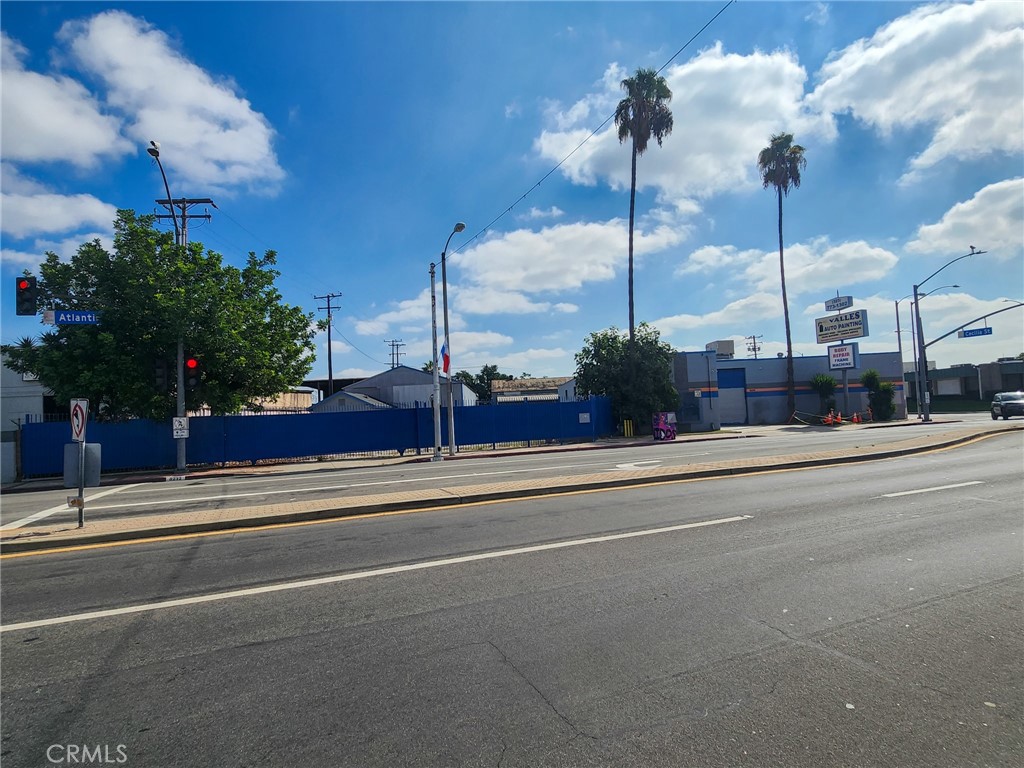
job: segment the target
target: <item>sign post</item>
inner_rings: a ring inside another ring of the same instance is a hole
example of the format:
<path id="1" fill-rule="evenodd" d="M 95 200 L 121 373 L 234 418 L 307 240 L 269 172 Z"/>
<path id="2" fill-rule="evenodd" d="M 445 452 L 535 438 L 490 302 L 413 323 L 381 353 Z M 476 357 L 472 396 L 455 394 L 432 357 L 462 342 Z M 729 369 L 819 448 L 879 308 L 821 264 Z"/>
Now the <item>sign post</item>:
<path id="1" fill-rule="evenodd" d="M 89 403 L 88 399 L 73 399 L 71 403 L 70 415 L 71 419 L 72 441 L 79 443 L 78 480 L 78 496 L 74 500 L 74 504 L 69 498 L 69 505 L 78 507 L 78 528 L 84 528 L 84 511 L 85 507 L 84 498 L 86 447 L 85 440 Z"/>

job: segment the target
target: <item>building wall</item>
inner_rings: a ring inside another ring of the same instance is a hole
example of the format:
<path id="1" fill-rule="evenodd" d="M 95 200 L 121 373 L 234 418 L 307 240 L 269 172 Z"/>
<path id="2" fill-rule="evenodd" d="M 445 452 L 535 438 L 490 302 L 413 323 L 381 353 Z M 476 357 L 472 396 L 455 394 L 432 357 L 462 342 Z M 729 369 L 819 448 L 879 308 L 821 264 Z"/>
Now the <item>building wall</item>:
<path id="1" fill-rule="evenodd" d="M 720 394 L 719 383 L 722 371 L 742 370 L 745 377 L 746 423 L 751 425 L 788 423 L 792 416 L 787 407 L 786 358 L 714 360 L 714 383 L 709 385 L 707 371 L 700 368 L 699 356 L 714 353 L 677 353 L 673 371 L 675 385 L 680 394 L 682 410 L 679 422 L 693 421 L 693 391 L 712 385 L 715 398 Z M 833 376 L 839 384 L 835 397 L 838 408 L 849 414 L 856 411 L 863 412 L 867 406 L 867 392 L 859 383 L 860 376 L 868 369 L 877 369 L 882 380 L 892 383 L 897 389 L 896 406 L 898 419 L 906 416 L 902 394 L 902 366 L 897 352 L 861 354 L 859 368 L 847 372 L 849 395 L 847 399 L 842 384 L 842 371 L 829 371 L 827 355 L 794 358 L 794 372 L 797 418 L 817 416 L 820 409 L 819 397 L 810 387 L 810 380 L 815 374 L 825 373 Z M 701 408 L 700 415 L 711 414 L 710 423 L 714 423 L 714 408 L 710 403 Z M 731 408 L 729 413 L 742 412 L 742 408 Z M 711 361 L 704 361 L 705 370 Z"/>
<path id="2" fill-rule="evenodd" d="M 16 442 L 19 424 L 24 424 L 29 416 L 41 421 L 43 414 L 43 397 L 49 391 L 36 381 L 26 381 L 23 375 L 12 370 L 4 363 L 0 368 L 0 482 L 5 483 L 13 482 L 17 476 Z"/>

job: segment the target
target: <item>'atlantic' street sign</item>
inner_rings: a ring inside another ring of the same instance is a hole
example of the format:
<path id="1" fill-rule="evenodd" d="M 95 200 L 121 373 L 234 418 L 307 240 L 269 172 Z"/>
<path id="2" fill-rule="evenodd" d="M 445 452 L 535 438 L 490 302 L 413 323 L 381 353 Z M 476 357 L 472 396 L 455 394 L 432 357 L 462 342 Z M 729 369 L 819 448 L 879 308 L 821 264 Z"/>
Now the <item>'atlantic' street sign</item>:
<path id="1" fill-rule="evenodd" d="M 100 317 L 100 313 L 96 311 L 86 310 L 54 310 L 54 323 L 59 325 L 64 324 L 98 324 Z"/>

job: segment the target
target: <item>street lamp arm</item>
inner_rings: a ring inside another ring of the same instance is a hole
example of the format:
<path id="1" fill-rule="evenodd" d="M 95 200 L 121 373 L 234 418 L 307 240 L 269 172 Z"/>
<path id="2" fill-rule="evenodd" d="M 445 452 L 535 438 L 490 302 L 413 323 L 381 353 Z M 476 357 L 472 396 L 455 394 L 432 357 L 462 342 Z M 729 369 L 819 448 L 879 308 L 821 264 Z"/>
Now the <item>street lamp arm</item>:
<path id="1" fill-rule="evenodd" d="M 926 348 L 936 343 L 976 322 L 1006 311 L 1021 307 L 1024 307 L 1024 303 L 1018 303 L 1013 305 L 987 314 L 974 319 L 962 325 L 931 341 L 924 344 L 925 349 Z"/>
<path id="2" fill-rule="evenodd" d="M 962 259 L 972 256 L 987 253 L 986 251 L 973 250 L 973 246 L 971 252 L 962 256 L 956 258 L 950 261 L 916 285 L 919 289 L 922 286 L 929 280 L 951 265 Z"/>
<path id="3" fill-rule="evenodd" d="M 160 160 L 158 152 L 149 152 L 153 156 L 157 164 L 160 171 L 169 203 L 169 210 L 170 210 L 175 233 L 175 241 L 177 244 L 180 240 L 180 232 L 175 213 L 173 203 L 169 189 L 168 181 Z"/>

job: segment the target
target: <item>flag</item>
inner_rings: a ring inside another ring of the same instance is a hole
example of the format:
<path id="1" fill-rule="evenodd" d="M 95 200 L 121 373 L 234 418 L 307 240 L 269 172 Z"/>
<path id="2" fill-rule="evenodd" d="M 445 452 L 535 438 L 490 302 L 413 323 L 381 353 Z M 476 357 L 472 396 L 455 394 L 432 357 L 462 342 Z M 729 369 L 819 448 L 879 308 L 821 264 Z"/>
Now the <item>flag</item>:
<path id="1" fill-rule="evenodd" d="M 445 340 L 442 345 L 440 353 L 441 361 L 441 369 L 446 375 L 449 371 L 450 363 L 450 358 L 448 350 L 447 340 Z"/>

